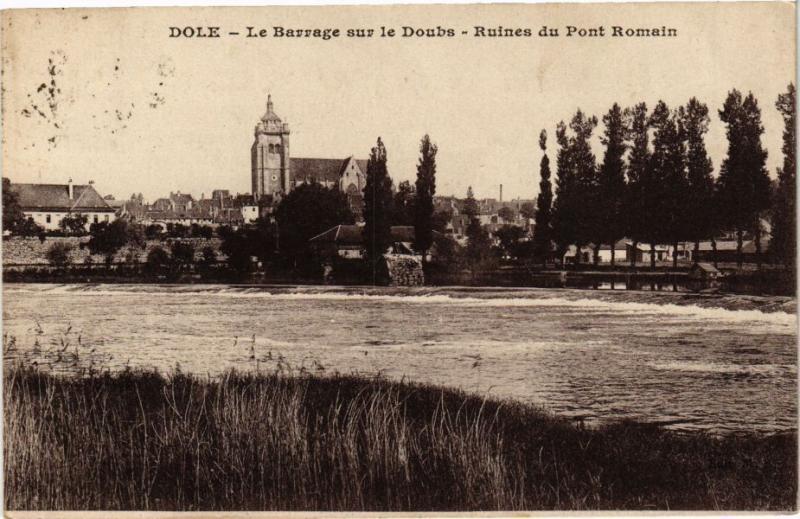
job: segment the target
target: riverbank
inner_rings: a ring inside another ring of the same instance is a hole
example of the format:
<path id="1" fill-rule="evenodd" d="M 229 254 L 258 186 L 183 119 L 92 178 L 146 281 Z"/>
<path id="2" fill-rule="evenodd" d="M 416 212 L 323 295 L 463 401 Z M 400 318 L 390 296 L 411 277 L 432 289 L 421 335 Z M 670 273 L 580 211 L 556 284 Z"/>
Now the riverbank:
<path id="1" fill-rule="evenodd" d="M 797 453 L 796 434 L 711 436 L 703 433 L 680 434 L 632 421 L 588 429 L 516 401 L 486 400 L 452 389 L 366 377 L 228 373 L 220 378 L 128 371 L 85 378 L 58 377 L 16 366 L 4 371 L 4 457 L 6 509 L 14 510 L 367 510 L 578 510 L 582 509 L 685 510 L 792 510 L 796 509 Z"/>

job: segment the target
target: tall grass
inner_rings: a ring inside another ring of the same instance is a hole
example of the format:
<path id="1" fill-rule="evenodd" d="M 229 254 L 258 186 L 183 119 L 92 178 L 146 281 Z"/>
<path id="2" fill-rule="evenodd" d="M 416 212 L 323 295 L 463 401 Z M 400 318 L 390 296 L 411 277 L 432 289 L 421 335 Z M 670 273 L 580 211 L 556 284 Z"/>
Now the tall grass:
<path id="1" fill-rule="evenodd" d="M 788 510 L 796 508 L 796 435 L 714 437 L 701 434 L 680 435 L 649 425 L 622 423 L 596 429 L 582 428 L 520 403 L 485 400 L 450 389 L 349 376 L 294 376 L 232 373 L 211 380 L 179 373 L 164 377 L 155 373 L 130 371 L 71 378 L 17 366 L 4 371 L 4 459 L 6 508 L 14 510 L 77 509 L 186 510 L 388 510 L 647 509 L 755 509 Z"/>

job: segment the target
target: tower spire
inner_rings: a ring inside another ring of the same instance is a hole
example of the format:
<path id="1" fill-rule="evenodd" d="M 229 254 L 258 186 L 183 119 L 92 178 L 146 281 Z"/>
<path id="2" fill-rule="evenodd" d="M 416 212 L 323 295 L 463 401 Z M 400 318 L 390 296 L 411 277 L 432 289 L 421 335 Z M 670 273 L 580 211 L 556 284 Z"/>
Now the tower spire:
<path id="1" fill-rule="evenodd" d="M 273 104 L 271 99 L 271 95 L 272 94 L 268 93 L 267 106 L 267 112 L 273 112 Z"/>

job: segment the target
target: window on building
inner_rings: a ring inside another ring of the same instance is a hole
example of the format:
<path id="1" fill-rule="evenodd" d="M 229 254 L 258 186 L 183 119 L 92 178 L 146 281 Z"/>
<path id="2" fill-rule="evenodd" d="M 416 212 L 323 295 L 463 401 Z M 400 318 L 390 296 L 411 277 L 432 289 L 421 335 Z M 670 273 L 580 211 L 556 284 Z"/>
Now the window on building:
<path id="1" fill-rule="evenodd" d="M 98 215 L 94 215 L 93 218 L 93 222 L 95 223 L 99 223 L 99 220 Z"/>
<path id="2" fill-rule="evenodd" d="M 51 216 L 52 215 L 48 214 L 46 216 L 46 223 L 51 223 Z"/>
<path id="3" fill-rule="evenodd" d="M 110 216 L 109 215 L 105 215 L 104 218 L 105 222 L 109 222 L 110 218 Z"/>

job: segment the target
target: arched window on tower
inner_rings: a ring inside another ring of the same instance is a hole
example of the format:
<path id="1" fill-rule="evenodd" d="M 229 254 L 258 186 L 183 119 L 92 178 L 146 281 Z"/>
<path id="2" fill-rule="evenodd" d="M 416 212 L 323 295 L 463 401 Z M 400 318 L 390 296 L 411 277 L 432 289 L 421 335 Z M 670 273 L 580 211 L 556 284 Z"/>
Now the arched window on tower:
<path id="1" fill-rule="evenodd" d="M 276 153 L 280 153 L 281 151 L 281 144 L 277 143 L 276 142 L 274 152 Z"/>
<path id="2" fill-rule="evenodd" d="M 274 153 L 275 151 L 275 145 L 272 143 L 270 143 L 268 147 L 269 154 L 270 153 Z"/>

